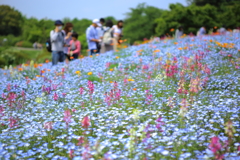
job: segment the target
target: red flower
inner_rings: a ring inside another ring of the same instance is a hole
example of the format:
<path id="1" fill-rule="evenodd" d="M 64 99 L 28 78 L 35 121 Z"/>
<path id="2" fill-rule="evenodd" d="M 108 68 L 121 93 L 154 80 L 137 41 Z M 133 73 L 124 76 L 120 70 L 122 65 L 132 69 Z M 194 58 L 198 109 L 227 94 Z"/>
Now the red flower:
<path id="1" fill-rule="evenodd" d="M 88 128 L 90 125 L 90 120 L 88 116 L 85 116 L 82 121 L 82 127 L 84 128 Z"/>

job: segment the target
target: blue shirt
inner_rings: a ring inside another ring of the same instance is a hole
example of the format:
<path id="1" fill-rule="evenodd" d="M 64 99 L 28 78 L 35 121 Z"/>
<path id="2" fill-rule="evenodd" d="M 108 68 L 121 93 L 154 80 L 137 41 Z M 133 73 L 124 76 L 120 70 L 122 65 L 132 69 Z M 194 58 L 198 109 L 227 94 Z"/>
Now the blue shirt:
<path id="1" fill-rule="evenodd" d="M 201 27 L 199 31 L 200 36 L 201 35 L 205 35 L 206 33 L 206 31 L 204 27 Z"/>
<path id="2" fill-rule="evenodd" d="M 93 49 L 97 49 L 97 47 L 96 42 L 90 40 L 93 39 L 99 39 L 98 33 L 96 29 L 96 28 L 91 25 L 91 26 L 87 28 L 86 32 L 86 36 L 88 45 L 88 47 L 91 51 Z"/>

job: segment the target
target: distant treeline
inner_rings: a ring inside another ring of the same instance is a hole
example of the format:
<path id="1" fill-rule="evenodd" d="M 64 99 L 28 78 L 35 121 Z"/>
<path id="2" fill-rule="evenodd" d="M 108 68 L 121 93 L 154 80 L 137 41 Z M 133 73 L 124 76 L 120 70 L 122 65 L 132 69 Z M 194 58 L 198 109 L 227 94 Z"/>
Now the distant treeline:
<path id="1" fill-rule="evenodd" d="M 224 25 L 226 28 L 233 29 L 240 26 L 240 0 L 187 0 L 189 5 L 186 7 L 179 3 L 169 5 L 170 10 L 163 10 L 153 6 L 149 6 L 144 3 L 139 4 L 136 8 L 130 8 L 130 12 L 126 13 L 126 17 L 124 20 L 124 39 L 128 39 L 129 44 L 133 42 L 154 36 L 159 36 L 167 34 L 172 35 L 174 34 L 173 29 L 176 29 L 180 25 L 184 27 L 184 31 L 186 34 L 191 33 L 196 34 L 197 30 L 204 25 L 208 29 L 214 28 L 216 29 Z M 54 28 L 54 20 L 46 19 L 27 18 L 18 11 L 17 10 L 6 5 L 0 5 L 0 46 L 6 37 L 8 45 L 14 45 L 26 47 L 32 47 L 33 42 L 45 43 L 50 31 Z M 86 50 L 87 46 L 85 36 L 85 30 L 91 23 L 91 19 L 81 19 L 73 18 L 75 19 L 64 18 L 62 22 L 72 22 L 74 25 L 74 31 L 80 34 L 79 39 L 82 44 L 82 48 Z M 110 19 L 116 22 L 116 18 L 109 16 L 111 17 L 98 17 L 101 18 Z"/>

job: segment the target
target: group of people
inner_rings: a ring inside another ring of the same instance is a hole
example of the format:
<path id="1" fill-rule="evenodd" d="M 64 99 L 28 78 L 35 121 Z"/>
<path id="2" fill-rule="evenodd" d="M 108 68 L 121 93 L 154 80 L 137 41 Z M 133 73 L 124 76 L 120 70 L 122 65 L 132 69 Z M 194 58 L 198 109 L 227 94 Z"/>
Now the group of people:
<path id="1" fill-rule="evenodd" d="M 117 50 L 117 46 L 122 36 L 123 21 L 122 20 L 118 21 L 116 25 L 115 26 L 111 20 L 107 20 L 105 24 L 105 19 L 101 18 L 99 19 L 95 19 L 93 20 L 91 25 L 87 28 L 86 33 L 86 37 L 90 54 L 91 55 L 93 55 L 99 53 L 104 53 L 108 51 L 115 50 Z M 73 31 L 73 24 L 71 23 L 66 23 L 66 26 L 62 21 L 58 20 L 54 22 L 55 26 L 55 29 L 50 32 L 50 36 L 52 56 L 52 64 L 55 65 L 59 62 L 64 62 L 65 60 L 67 64 L 70 61 L 78 58 L 81 52 L 81 43 L 78 39 L 78 35 L 77 33 Z"/>
<path id="2" fill-rule="evenodd" d="M 87 28 L 86 35 L 89 50 L 91 55 L 99 53 L 104 53 L 108 51 L 114 50 L 116 51 L 117 50 L 117 46 L 119 42 L 119 41 L 123 35 L 122 36 L 123 21 L 121 20 L 118 21 L 116 26 L 115 26 L 111 20 L 108 20 L 105 24 L 105 19 L 101 18 L 100 20 L 96 19 L 93 20 L 91 26 Z"/>
<path id="3" fill-rule="evenodd" d="M 179 37 L 183 36 L 184 32 L 183 30 L 183 26 L 179 26 L 177 30 L 176 28 L 175 34 L 175 38 L 181 38 Z M 197 35 L 198 36 L 206 35 L 207 33 L 206 28 L 207 27 L 203 26 L 198 30 Z M 218 32 L 218 33 L 222 35 L 225 34 L 229 33 L 228 32 L 228 31 L 225 27 L 225 25 L 224 25 L 216 31 Z"/>

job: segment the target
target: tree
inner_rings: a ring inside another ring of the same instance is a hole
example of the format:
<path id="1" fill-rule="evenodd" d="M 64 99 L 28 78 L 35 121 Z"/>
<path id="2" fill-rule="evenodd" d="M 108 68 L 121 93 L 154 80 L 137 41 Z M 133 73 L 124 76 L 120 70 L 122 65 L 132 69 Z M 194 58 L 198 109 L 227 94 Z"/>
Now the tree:
<path id="1" fill-rule="evenodd" d="M 155 33 L 156 22 L 155 24 L 155 19 L 160 17 L 163 11 L 163 10 L 156 8 L 157 7 L 148 6 L 144 3 L 140 3 L 136 8 L 130 8 L 131 12 L 127 13 L 127 17 L 124 21 L 124 26 L 123 33 L 126 37 L 126 38 L 130 40 L 130 43 L 132 43 L 137 40 L 142 40 L 145 38 L 149 38 L 157 33 Z"/>
<path id="2" fill-rule="evenodd" d="M 111 20 L 115 25 L 117 22 L 117 20 L 112 16 L 108 16 L 104 18 L 106 20 L 104 21 Z"/>
<path id="3" fill-rule="evenodd" d="M 23 18 L 20 12 L 9 6 L 5 5 L 0 5 L 0 35 L 6 35 L 11 34 L 16 35 L 16 36 L 21 34 L 21 27 L 23 22 Z"/>
<path id="4" fill-rule="evenodd" d="M 208 4 L 219 7 L 219 6 L 224 5 L 231 5 L 235 3 L 239 3 L 240 1 L 240 0 L 187 0 L 187 3 L 190 5 L 194 4 L 198 6 L 203 6 L 207 4 Z"/>

